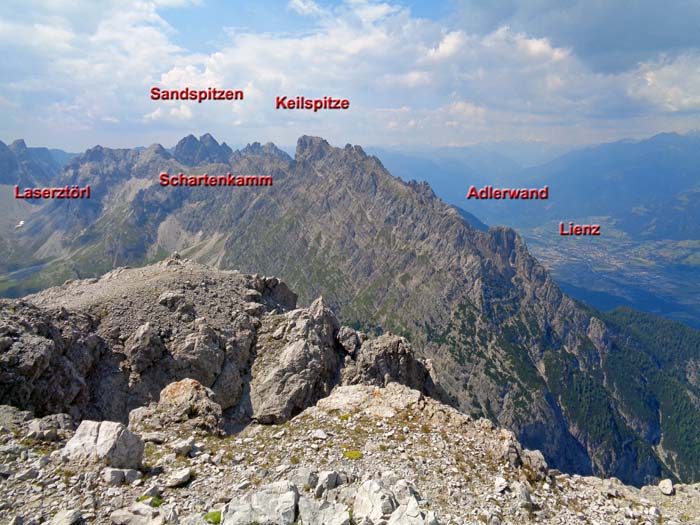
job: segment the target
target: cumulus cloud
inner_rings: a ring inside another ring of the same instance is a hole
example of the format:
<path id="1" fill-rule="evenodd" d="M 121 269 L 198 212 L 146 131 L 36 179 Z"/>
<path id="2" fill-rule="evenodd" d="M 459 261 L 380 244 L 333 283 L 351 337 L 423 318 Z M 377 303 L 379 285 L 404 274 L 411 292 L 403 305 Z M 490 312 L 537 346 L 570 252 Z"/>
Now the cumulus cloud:
<path id="1" fill-rule="evenodd" d="M 610 73 L 636 69 L 639 63 L 656 59 L 660 53 L 677 53 L 700 47 L 700 34 L 697 30 L 697 24 L 700 19 L 700 3 L 694 0 L 676 0 L 672 2 L 660 2 L 653 0 L 639 0 L 632 2 L 601 0 L 540 0 L 534 1 L 512 0 L 500 0 L 496 2 L 484 2 L 480 0 L 451 0 L 459 9 L 451 17 L 455 24 L 474 34 L 484 35 L 504 26 L 509 26 L 516 32 L 522 32 L 537 37 L 547 37 L 556 47 L 572 48 L 578 57 L 595 70 Z"/>
<path id="2" fill-rule="evenodd" d="M 697 73 L 700 69 L 700 53 L 685 53 L 675 58 L 663 57 L 658 61 L 641 64 L 636 75 L 637 81 L 631 85 L 630 90 L 631 94 L 639 98 L 649 100 L 661 109 L 672 113 L 679 112 L 700 111 L 700 77 Z"/>
<path id="3" fill-rule="evenodd" d="M 400 74 L 388 74 L 384 76 L 384 81 L 387 85 L 391 86 L 391 85 L 408 88 L 414 88 L 426 85 L 431 83 L 431 76 L 428 72 L 416 70 Z"/>
<path id="4" fill-rule="evenodd" d="M 451 31 L 443 37 L 435 48 L 429 49 L 427 54 L 428 58 L 436 60 L 444 60 L 453 56 L 466 47 L 468 43 L 468 39 L 464 33 L 460 31 Z"/>
<path id="5" fill-rule="evenodd" d="M 290 0 L 287 9 L 309 18 L 313 26 L 298 32 L 274 32 L 224 28 L 215 50 L 188 49 L 177 43 L 180 28 L 169 25 L 161 10 L 194 3 L 183 0 L 67 2 L 62 6 L 55 2 L 33 0 L 37 9 L 0 11 L 0 50 L 9 58 L 10 74 L 0 79 L 6 103 L 0 105 L 0 112 L 17 135 L 71 138 L 77 144 L 99 139 L 107 125 L 111 142 L 117 129 L 130 145 L 158 133 L 167 138 L 194 129 L 211 132 L 232 143 L 267 139 L 290 145 L 302 133 L 317 133 L 337 142 L 418 144 L 428 140 L 436 145 L 523 138 L 571 142 L 613 138 L 608 134 L 647 133 L 677 115 L 700 111 L 700 60 L 696 50 L 653 56 L 619 72 L 599 69 L 577 50 L 578 42 L 528 29 L 521 11 L 492 7 L 475 17 L 479 23 L 459 23 L 459 16 L 445 22 L 416 17 L 409 8 L 385 2 L 350 0 L 332 7 L 312 0 Z M 151 85 L 169 89 L 214 87 L 245 90 L 244 101 L 152 101 L 148 96 Z M 311 113 L 275 109 L 275 96 L 348 97 L 352 107 L 346 112 Z M 38 38 L 32 41 L 17 36 L 33 28 Z"/>

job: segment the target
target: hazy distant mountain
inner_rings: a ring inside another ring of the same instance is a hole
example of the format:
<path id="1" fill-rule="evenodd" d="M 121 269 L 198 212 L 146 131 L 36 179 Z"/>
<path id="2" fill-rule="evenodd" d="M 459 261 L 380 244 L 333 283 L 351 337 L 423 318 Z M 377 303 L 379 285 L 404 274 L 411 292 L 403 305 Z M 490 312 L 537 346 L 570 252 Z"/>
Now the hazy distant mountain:
<path id="1" fill-rule="evenodd" d="M 553 272 L 555 277 L 574 296 L 603 309 L 629 305 L 700 327 L 700 205 L 700 133 L 663 133 L 642 141 L 621 141 L 569 152 L 540 166 L 509 171 L 501 158 L 487 158 L 469 149 L 454 165 L 442 164 L 438 153 L 386 154 L 384 162 L 391 172 L 405 179 L 415 178 L 428 181 L 442 198 L 490 224 L 511 225 L 524 235 L 533 251 Z M 470 185 L 502 187 L 550 187 L 550 198 L 546 201 L 490 201 L 467 199 L 466 194 Z M 602 225 L 603 237 L 585 242 L 564 242 L 558 231 L 560 221 Z"/>
<path id="2" fill-rule="evenodd" d="M 390 174 L 376 157 L 369 156 L 359 147 L 334 148 L 320 138 L 301 137 L 293 159 L 273 145 L 252 144 L 220 162 L 222 147 L 212 137 L 185 138 L 174 150 L 182 160 L 202 162 L 188 167 L 158 144 L 142 150 L 115 150 L 98 146 L 73 159 L 62 172 L 60 182 L 93 185 L 94 200 L 51 203 L 28 220 L 27 228 L 12 233 L 15 242 L 34 249 L 23 273 L 2 283 L 9 293 L 18 293 L 75 278 L 98 275 L 118 265 L 141 265 L 177 250 L 185 256 L 221 267 L 279 275 L 299 292 L 303 303 L 322 295 L 346 323 L 371 331 L 380 326 L 410 338 L 422 356 L 431 358 L 438 379 L 461 409 L 476 416 L 485 415 L 514 430 L 527 446 L 542 449 L 553 466 L 582 473 L 607 473 L 637 484 L 670 473 L 685 479 L 700 479 L 700 414 L 685 408 L 700 398 L 700 384 L 691 372 L 700 358 L 692 330 L 685 340 L 653 340 L 625 329 L 625 319 L 610 319 L 564 296 L 513 229 L 476 230 L 461 212 L 439 200 L 426 183 L 404 182 Z M 158 172 L 189 173 L 271 175 L 275 181 L 272 187 L 159 187 Z M 662 391 L 654 388 L 665 373 L 657 357 L 669 351 L 678 353 L 673 370 L 688 370 Z M 642 367 L 634 382 L 625 373 L 638 345 L 655 365 Z M 673 323 L 663 330 L 674 334 Z"/>
<path id="3" fill-rule="evenodd" d="M 540 141 L 502 141 L 500 142 L 492 142 L 482 143 L 480 147 L 489 151 L 507 158 L 521 166 L 526 168 L 541 165 L 549 162 L 571 151 L 581 149 L 581 146 L 568 145 L 562 144 L 551 144 Z"/>
<path id="4" fill-rule="evenodd" d="M 369 147 L 368 152 L 379 157 L 384 166 L 392 173 L 407 181 L 412 179 L 429 182 L 436 192 L 441 195 L 466 193 L 465 182 L 470 181 L 475 184 L 486 184 L 490 181 L 505 181 L 511 179 L 513 175 L 522 171 L 522 167 L 510 159 L 479 147 L 463 148 L 444 148 L 413 153 L 408 153 L 389 149 Z"/>
<path id="5" fill-rule="evenodd" d="M 684 219 L 683 213 L 691 213 L 695 190 L 700 189 L 700 134 L 663 133 L 642 141 L 623 141 L 572 151 L 539 166 L 523 168 L 503 155 L 493 153 L 483 147 L 441 150 L 412 154 L 376 150 L 386 167 L 394 174 L 406 180 L 413 178 L 429 182 L 438 195 L 492 224 L 508 224 L 518 227 L 537 226 L 549 220 L 566 220 L 597 216 L 610 217 L 618 227 L 631 234 L 673 239 L 692 238 L 693 234 L 672 231 L 671 220 L 666 220 L 667 226 L 655 231 L 652 224 L 668 212 L 674 214 L 678 228 L 687 230 L 693 219 Z M 465 198 L 470 185 L 488 185 L 508 187 L 550 187 L 550 199 L 534 207 L 531 202 L 476 201 Z"/>
<path id="6" fill-rule="evenodd" d="M 560 219 L 596 216 L 608 216 L 614 219 L 625 219 L 637 209 L 652 206 L 658 206 L 680 193 L 693 189 L 700 189 L 700 136 L 666 133 L 638 142 L 623 141 L 589 148 L 569 153 L 545 165 L 527 169 L 518 176 L 518 180 L 525 180 L 534 185 L 549 185 L 552 193 L 548 207 L 529 209 L 517 218 L 518 222 L 541 223 L 544 218 Z"/>
<path id="7" fill-rule="evenodd" d="M 620 217 L 617 226 L 624 231 L 633 236 L 645 239 L 670 239 L 679 241 L 688 240 L 700 240 L 700 183 L 697 187 L 683 191 L 666 199 L 657 199 L 644 205 L 633 207 L 631 212 Z"/>
<path id="8" fill-rule="evenodd" d="M 48 185 L 73 155 L 60 150 L 43 148 L 27 147 L 25 140 L 18 139 L 8 146 L 0 141 L 0 184 Z"/>
<path id="9" fill-rule="evenodd" d="M 566 284 L 568 291 L 600 308 L 625 304 L 683 321 L 693 326 L 700 327 L 700 163 L 700 134 L 687 134 L 663 133 L 642 141 L 620 141 L 569 153 L 543 166 L 524 170 L 516 179 L 529 181 L 526 185 L 539 187 L 546 184 L 551 188 L 548 202 L 455 202 L 467 210 L 493 224 L 509 224 L 522 231 L 534 252 L 553 270 L 556 279 Z M 564 242 L 557 230 L 560 221 L 600 225 L 604 235 L 599 239 L 587 239 L 583 242 Z"/>
<path id="10" fill-rule="evenodd" d="M 32 250 L 27 251 L 26 246 L 16 242 L 14 238 L 15 230 L 34 213 L 42 207 L 42 202 L 26 201 L 14 198 L 14 186 L 31 187 L 52 186 L 59 178 L 61 170 L 73 155 L 60 150 L 50 150 L 46 148 L 28 147 L 24 140 L 18 139 L 8 146 L 0 141 L 0 254 L 0 273 L 9 271 L 25 265 L 31 257 Z"/>

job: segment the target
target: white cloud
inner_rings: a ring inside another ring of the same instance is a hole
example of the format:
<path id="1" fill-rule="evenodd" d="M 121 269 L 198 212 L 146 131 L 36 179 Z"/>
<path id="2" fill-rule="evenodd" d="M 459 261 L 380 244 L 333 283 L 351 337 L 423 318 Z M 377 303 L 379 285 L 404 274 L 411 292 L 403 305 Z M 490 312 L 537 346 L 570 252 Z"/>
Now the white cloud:
<path id="1" fill-rule="evenodd" d="M 315 15 L 316 16 L 322 15 L 326 12 L 319 7 L 317 3 L 312 0 L 290 0 L 288 4 L 288 8 L 293 11 L 297 12 L 299 14 L 307 16 Z"/>
<path id="2" fill-rule="evenodd" d="M 632 96 L 650 101 L 662 110 L 670 112 L 695 111 L 700 111 L 700 53 L 687 53 L 672 59 L 665 57 L 656 62 L 642 63 L 636 73 L 636 81 L 630 86 L 630 92 Z"/>
<path id="3" fill-rule="evenodd" d="M 189 5 L 201 5 L 203 0 L 153 0 L 154 4 L 161 7 L 183 7 Z"/>
<path id="4" fill-rule="evenodd" d="M 22 64 L 16 64 L 17 74 L 0 79 L 5 102 L 0 104 L 0 118 L 25 123 L 17 132 L 50 124 L 56 135 L 94 143 L 104 126 L 121 131 L 130 144 L 159 130 L 168 136 L 190 129 L 209 131 L 228 141 L 274 140 L 288 145 L 303 133 L 317 133 L 341 143 L 419 143 L 427 137 L 439 144 L 532 137 L 557 140 L 595 134 L 597 130 L 645 133 L 658 125 L 658 115 L 700 110 L 700 60 L 695 52 L 641 64 L 634 70 L 606 75 L 592 70 L 569 48 L 554 45 L 549 38 L 532 36 L 502 25 L 482 35 L 413 16 L 407 8 L 366 0 L 349 0 L 337 7 L 323 7 L 312 0 L 290 0 L 288 9 L 313 19 L 314 28 L 297 33 L 256 32 L 243 29 L 221 31 L 227 38 L 208 54 L 176 45 L 177 32 L 158 11 L 197 2 L 179 0 L 68 2 L 35 2 L 30 14 L 14 11 L 0 20 L 0 52 L 9 57 L 22 56 L 32 64 L 28 74 Z M 158 102 L 150 100 L 148 91 L 153 84 L 169 89 L 218 87 L 244 89 L 244 101 Z M 350 111 L 312 114 L 273 109 L 276 95 L 334 96 L 351 99 Z M 33 30 L 34 39 L 18 38 Z"/>
<path id="5" fill-rule="evenodd" d="M 180 105 L 170 110 L 170 115 L 178 119 L 185 120 L 190 120 L 192 117 L 192 111 L 189 106 L 184 104 L 180 104 Z"/>
<path id="6" fill-rule="evenodd" d="M 484 121 L 485 109 L 468 102 L 462 101 L 457 101 L 448 106 L 447 110 L 450 115 L 459 118 L 474 120 L 482 122 Z"/>
<path id="7" fill-rule="evenodd" d="M 153 111 L 148 113 L 143 116 L 143 121 L 146 122 L 158 120 L 162 118 L 164 114 L 164 113 L 161 107 L 159 107 L 154 110 Z"/>
<path id="8" fill-rule="evenodd" d="M 17 23 L 13 24 L 6 21 L 0 20 L 0 43 L 4 46 L 17 46 L 26 48 L 49 55 L 56 55 L 71 50 L 76 35 L 69 29 L 64 26 L 58 25 L 50 25 L 43 23 Z"/>
<path id="9" fill-rule="evenodd" d="M 431 75 L 425 71 L 411 71 L 406 73 L 395 75 L 384 75 L 384 82 L 388 85 L 398 86 L 408 88 L 414 88 L 427 85 L 431 83 Z"/>
<path id="10" fill-rule="evenodd" d="M 442 60 L 447 59 L 453 56 L 467 45 L 468 39 L 464 33 L 460 31 L 453 31 L 445 35 L 436 48 L 430 49 L 428 52 L 428 57 L 432 59 Z"/>

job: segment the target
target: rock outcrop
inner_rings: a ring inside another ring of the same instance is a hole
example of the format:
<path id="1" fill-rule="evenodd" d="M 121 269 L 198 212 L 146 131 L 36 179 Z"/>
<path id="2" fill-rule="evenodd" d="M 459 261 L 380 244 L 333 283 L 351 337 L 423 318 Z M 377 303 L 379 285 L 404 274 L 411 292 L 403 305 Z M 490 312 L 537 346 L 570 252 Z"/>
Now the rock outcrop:
<path id="1" fill-rule="evenodd" d="M 166 386 L 160 393 L 158 402 L 132 410 L 129 415 L 129 427 L 134 430 L 142 432 L 157 431 L 172 425 L 180 425 L 186 428 L 199 429 L 211 434 L 223 433 L 223 426 L 222 409 L 221 405 L 215 402 L 215 395 L 213 391 L 203 386 L 197 381 L 193 379 L 185 379 Z"/>
<path id="2" fill-rule="evenodd" d="M 299 496 L 296 487 L 287 481 L 280 481 L 262 487 L 239 501 L 225 505 L 222 512 L 222 525 L 248 525 L 252 523 L 258 523 L 262 525 L 293 525 L 296 520 L 296 509 Z"/>
<path id="3" fill-rule="evenodd" d="M 251 371 L 250 397 L 254 419 L 262 423 L 281 423 L 305 408 L 313 405 L 319 399 L 328 395 L 333 386 L 338 382 L 338 374 L 343 362 L 343 353 L 336 337 L 340 327 L 338 321 L 321 299 L 317 299 L 308 309 L 299 309 L 274 317 L 264 324 L 258 338 L 261 344 Z"/>
<path id="4" fill-rule="evenodd" d="M 430 372 L 424 363 L 417 358 L 411 345 L 405 338 L 390 334 L 386 334 L 374 339 L 365 340 L 359 347 L 355 341 L 359 341 L 357 335 L 346 335 L 345 341 L 350 340 L 351 355 L 354 359 L 348 360 L 348 366 L 342 370 L 342 384 L 370 384 L 380 386 L 385 386 L 392 382 L 397 382 L 418 390 L 427 392 L 435 398 L 445 398 L 444 393 L 434 383 Z"/>
<path id="5" fill-rule="evenodd" d="M 130 421 L 131 428 L 156 430 L 172 423 L 185 423 L 206 432 L 222 431 L 227 420 L 241 422 L 281 423 L 314 404 L 341 384 L 402 382 L 427 393 L 438 392 L 426 367 L 413 356 L 409 342 L 398 336 L 383 336 L 375 340 L 343 326 L 321 297 L 306 308 L 296 308 L 296 296 L 278 279 L 216 270 L 175 256 L 155 265 L 139 269 L 118 269 L 98 279 L 71 282 L 20 301 L 0 301 L 0 329 L 6 349 L 0 354 L 1 371 L 0 402 L 26 408 L 39 416 L 63 412 L 79 419 Z"/>

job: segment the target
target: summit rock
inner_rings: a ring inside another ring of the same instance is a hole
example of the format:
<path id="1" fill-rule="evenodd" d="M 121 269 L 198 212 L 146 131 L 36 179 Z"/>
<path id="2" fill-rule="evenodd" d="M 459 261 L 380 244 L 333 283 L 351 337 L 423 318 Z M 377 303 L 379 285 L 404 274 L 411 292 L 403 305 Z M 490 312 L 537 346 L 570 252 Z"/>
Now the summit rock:
<path id="1" fill-rule="evenodd" d="M 181 140 L 176 146 L 173 154 L 176 160 L 187 166 L 193 166 L 205 163 L 227 163 L 233 151 L 225 143 L 219 144 L 211 134 L 205 134 L 198 139 L 191 134 Z"/>

